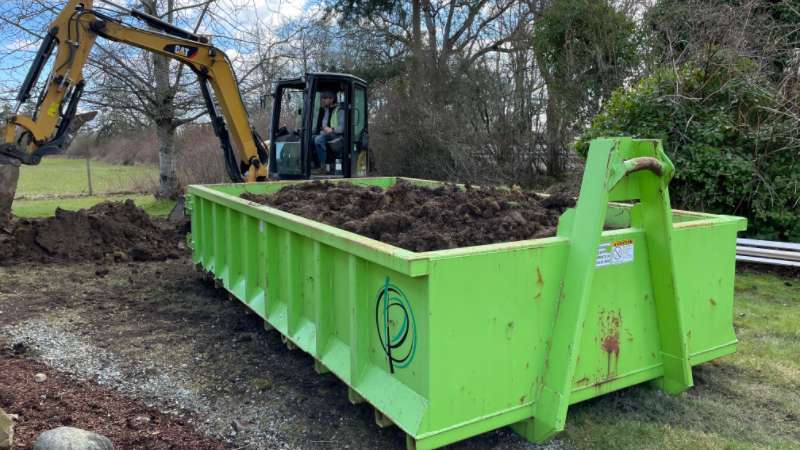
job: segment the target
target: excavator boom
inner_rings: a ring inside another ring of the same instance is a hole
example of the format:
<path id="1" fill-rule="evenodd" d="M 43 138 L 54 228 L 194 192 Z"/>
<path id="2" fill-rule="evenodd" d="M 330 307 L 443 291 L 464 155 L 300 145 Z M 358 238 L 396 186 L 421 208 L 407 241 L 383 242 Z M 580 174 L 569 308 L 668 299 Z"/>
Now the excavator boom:
<path id="1" fill-rule="evenodd" d="M 84 87 L 83 68 L 97 37 L 123 43 L 179 61 L 187 66 L 197 75 L 203 97 L 215 132 L 220 140 L 229 176 L 235 182 L 265 180 L 267 175 L 268 152 L 260 138 L 251 126 L 231 62 L 224 52 L 210 44 L 206 38 L 178 28 L 155 17 L 137 11 L 128 11 L 131 16 L 146 23 L 150 29 L 137 28 L 93 9 L 93 0 L 70 0 L 49 28 L 30 70 L 19 92 L 14 110 L 6 118 L 0 150 L 0 164 L 38 164 L 44 156 L 64 152 L 78 128 L 91 117 L 76 113 Z M 20 113 L 21 106 L 30 100 L 31 94 L 46 64 L 55 49 L 56 53 L 53 69 L 36 104 L 33 115 L 28 116 Z M 216 103 L 210 94 L 213 89 Z"/>

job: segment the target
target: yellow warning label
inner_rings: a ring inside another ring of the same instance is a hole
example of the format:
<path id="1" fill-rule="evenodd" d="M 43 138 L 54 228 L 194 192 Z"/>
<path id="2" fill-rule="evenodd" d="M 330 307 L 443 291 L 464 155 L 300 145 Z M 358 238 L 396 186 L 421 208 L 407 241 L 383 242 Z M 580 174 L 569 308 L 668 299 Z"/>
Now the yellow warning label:
<path id="1" fill-rule="evenodd" d="M 623 264 L 633 262 L 634 258 L 634 241 L 630 239 L 620 240 L 605 243 L 601 243 L 598 248 L 598 252 L 596 260 L 596 267 L 602 267 Z"/>
<path id="2" fill-rule="evenodd" d="M 54 117 L 58 114 L 59 106 L 59 102 L 53 102 L 48 109 L 48 114 L 50 117 Z"/>

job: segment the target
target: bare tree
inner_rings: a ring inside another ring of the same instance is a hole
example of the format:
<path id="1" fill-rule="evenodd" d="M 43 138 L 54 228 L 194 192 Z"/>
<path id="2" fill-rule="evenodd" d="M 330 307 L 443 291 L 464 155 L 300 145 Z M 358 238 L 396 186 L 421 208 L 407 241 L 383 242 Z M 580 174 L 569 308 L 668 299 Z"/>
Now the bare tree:
<path id="1" fill-rule="evenodd" d="M 176 136 L 179 128 L 204 116 L 205 108 L 197 87 L 195 75 L 181 64 L 166 57 L 147 52 L 122 44 L 98 39 L 84 71 L 88 86 L 84 98 L 85 104 L 126 118 L 127 122 L 155 128 L 158 134 L 160 175 L 159 196 L 174 198 L 180 191 L 176 169 Z M 275 71 L 276 61 L 281 55 L 277 49 L 287 41 L 263 30 L 263 23 L 252 19 L 253 11 L 258 9 L 254 0 L 129 0 L 126 6 L 138 8 L 171 24 L 210 36 L 217 46 L 233 54 L 232 58 L 238 69 L 243 94 L 265 95 Z M 16 88 L 20 74 L 30 63 L 42 33 L 64 3 L 52 0 L 12 0 L 1 5 L 0 35 L 13 42 L 0 50 L 3 68 L 18 75 L 0 81 L 3 98 L 9 98 Z M 104 10 L 108 14 L 118 14 L 116 10 Z M 99 0 L 94 7 L 103 8 Z"/>
<path id="2" fill-rule="evenodd" d="M 95 82 L 92 95 L 87 95 L 86 102 L 97 107 L 116 109 L 126 109 L 141 121 L 156 128 L 159 144 L 159 197 L 174 198 L 181 192 L 176 170 L 176 151 L 175 142 L 177 129 L 183 125 L 192 122 L 205 114 L 195 84 L 195 75 L 187 74 L 184 66 L 164 56 L 139 50 L 117 43 L 97 41 L 95 53 L 89 64 L 90 78 Z M 178 19 L 195 21 L 191 31 L 197 31 L 207 15 L 213 0 L 202 1 L 189 6 L 175 0 L 139 0 L 144 12 L 176 25 L 183 25 Z"/>

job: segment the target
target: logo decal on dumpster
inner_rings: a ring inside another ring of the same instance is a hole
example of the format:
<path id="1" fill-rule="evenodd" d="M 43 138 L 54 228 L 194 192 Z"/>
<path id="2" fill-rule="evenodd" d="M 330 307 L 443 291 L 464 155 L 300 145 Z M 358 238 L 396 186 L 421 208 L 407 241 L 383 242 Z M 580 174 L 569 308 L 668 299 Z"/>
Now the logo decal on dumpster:
<path id="1" fill-rule="evenodd" d="M 390 373 L 394 373 L 395 368 L 405 368 L 413 361 L 416 350 L 416 324 L 412 308 L 410 303 L 401 289 L 391 283 L 388 276 L 384 284 L 377 293 L 376 300 L 375 318 L 378 337 L 388 362 Z"/>

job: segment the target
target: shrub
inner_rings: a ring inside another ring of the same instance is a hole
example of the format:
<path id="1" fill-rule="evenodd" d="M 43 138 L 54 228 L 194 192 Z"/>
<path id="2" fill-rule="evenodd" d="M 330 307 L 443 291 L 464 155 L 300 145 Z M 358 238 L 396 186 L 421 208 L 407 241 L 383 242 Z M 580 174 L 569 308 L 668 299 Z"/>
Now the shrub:
<path id="1" fill-rule="evenodd" d="M 792 110 L 792 103 L 759 74 L 748 60 L 738 59 L 730 64 L 716 66 L 713 72 L 688 65 L 679 70 L 663 69 L 643 79 L 629 90 L 616 92 L 577 142 L 577 150 L 585 155 L 591 138 L 603 136 L 627 136 L 661 139 L 668 154 L 676 166 L 676 175 L 670 186 L 673 204 L 681 208 L 746 216 L 749 220 L 749 234 L 760 238 L 800 241 L 799 205 L 800 201 L 800 127 L 798 112 Z"/>
<path id="2" fill-rule="evenodd" d="M 180 184 L 184 187 L 190 184 L 204 184 L 230 182 L 225 166 L 220 142 L 214 133 L 212 127 L 208 124 L 192 124 L 184 126 L 176 141 L 176 149 L 178 153 L 176 168 Z"/>

